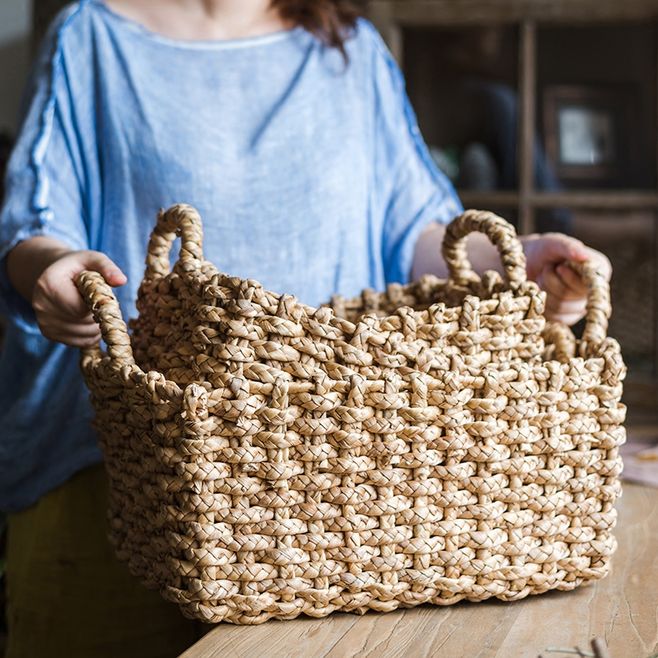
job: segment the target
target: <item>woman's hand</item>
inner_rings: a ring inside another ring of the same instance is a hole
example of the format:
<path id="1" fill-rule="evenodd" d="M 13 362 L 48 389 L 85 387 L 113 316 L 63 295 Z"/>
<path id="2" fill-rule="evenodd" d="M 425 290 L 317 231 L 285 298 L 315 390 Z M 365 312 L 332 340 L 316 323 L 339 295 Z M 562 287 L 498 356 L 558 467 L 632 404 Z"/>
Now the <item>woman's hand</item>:
<path id="1" fill-rule="evenodd" d="M 95 344 L 101 339 L 100 330 L 78 290 L 75 282 L 78 274 L 84 270 L 93 270 L 101 273 L 109 285 L 116 286 L 125 284 L 127 279 L 118 267 L 103 253 L 92 251 L 75 251 L 62 256 L 45 269 L 35 284 L 32 303 L 41 332 L 46 338 L 76 347 L 87 347 Z"/>
<path id="2" fill-rule="evenodd" d="M 110 286 L 120 286 L 128 281 L 117 265 L 104 254 L 94 251 L 71 251 L 57 241 L 44 237 L 35 237 L 19 244 L 11 251 L 7 262 L 9 277 L 16 289 L 32 304 L 41 333 L 48 339 L 76 347 L 88 347 L 98 342 L 101 336 L 100 331 L 76 286 L 76 278 L 84 269 L 100 272 Z"/>
<path id="3" fill-rule="evenodd" d="M 537 282 L 540 287 L 547 292 L 546 315 L 548 319 L 572 325 L 585 316 L 587 296 L 587 287 L 581 278 L 565 261 L 569 260 L 578 262 L 593 261 L 598 269 L 610 280 L 612 269 L 609 259 L 603 254 L 586 246 L 577 239 L 558 233 L 548 233 L 520 236 L 526 257 L 528 277 Z"/>
<path id="4" fill-rule="evenodd" d="M 520 235 L 526 257 L 528 276 L 547 292 L 546 316 L 551 320 L 557 320 L 570 325 L 581 319 L 586 312 L 587 287 L 580 277 L 566 262 L 571 261 L 581 262 L 591 260 L 609 281 L 611 274 L 611 265 L 607 257 L 599 252 L 587 247 L 578 240 L 559 233 Z M 416 279 L 427 272 L 442 278 L 448 278 L 447 266 L 440 256 L 446 226 L 432 223 L 422 233 L 416 246 L 411 278 Z M 475 271 L 480 274 L 487 270 L 495 270 L 502 274 L 502 266 L 499 253 L 486 236 L 479 233 L 469 235 L 467 243 L 468 257 Z"/>

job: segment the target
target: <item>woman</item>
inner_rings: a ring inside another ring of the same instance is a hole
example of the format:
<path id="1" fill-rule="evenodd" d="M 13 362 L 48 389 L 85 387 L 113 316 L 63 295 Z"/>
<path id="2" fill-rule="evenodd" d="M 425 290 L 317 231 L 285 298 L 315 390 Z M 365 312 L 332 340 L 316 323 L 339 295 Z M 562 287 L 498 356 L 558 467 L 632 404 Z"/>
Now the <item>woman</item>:
<path id="1" fill-rule="evenodd" d="M 10 512 L 8 558 L 10 656 L 156 656 L 177 654 L 194 640 L 195 628 L 155 594 L 144 590 L 115 562 L 104 536 L 105 485 L 86 392 L 78 370 L 78 348 L 95 343 L 100 335 L 75 288 L 74 277 L 85 268 L 97 270 L 115 287 L 125 316 L 132 316 L 148 236 L 158 208 L 182 201 L 196 205 L 204 219 L 206 256 L 225 271 L 260 280 L 267 288 L 295 294 L 308 304 L 319 304 L 337 292 L 348 296 L 427 272 L 446 274 L 439 250 L 444 225 L 462 209 L 453 189 L 431 163 L 407 99 L 401 74 L 374 29 L 341 0 L 85 0 L 64 10 L 51 29 L 33 77 L 26 114 L 9 169 L 5 204 L 0 219 L 1 291 L 8 328 L 0 369 L 0 421 L 5 431 L 0 446 L 0 506 Z M 570 323 L 583 316 L 585 287 L 564 260 L 607 259 L 563 235 L 524 237 L 529 273 L 549 292 L 549 313 Z M 484 238 L 470 242 L 472 261 L 479 270 L 499 267 L 499 257 Z"/>

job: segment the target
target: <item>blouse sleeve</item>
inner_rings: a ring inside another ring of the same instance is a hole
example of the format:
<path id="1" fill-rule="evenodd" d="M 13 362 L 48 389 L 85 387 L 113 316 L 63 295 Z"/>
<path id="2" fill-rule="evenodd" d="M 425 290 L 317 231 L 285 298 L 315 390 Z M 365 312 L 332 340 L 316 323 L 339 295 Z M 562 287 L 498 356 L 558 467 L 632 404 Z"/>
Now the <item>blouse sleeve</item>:
<path id="1" fill-rule="evenodd" d="M 463 210 L 462 205 L 449 179 L 436 167 L 420 132 L 415 115 L 408 98 L 402 73 L 378 34 L 376 35 L 375 80 L 376 127 L 376 176 L 375 187 L 378 191 L 384 217 L 382 245 L 386 283 L 394 282 L 407 283 L 410 276 L 416 243 L 423 229 L 432 222 L 447 223 Z"/>
<path id="2" fill-rule="evenodd" d="M 25 330 L 34 332 L 38 331 L 30 304 L 13 287 L 7 275 L 7 254 L 20 242 L 35 236 L 50 236 L 77 250 L 88 248 L 89 241 L 85 221 L 85 206 L 83 198 L 83 165 L 76 138 L 76 125 L 59 44 L 69 14 L 65 12 L 56 21 L 45 40 L 28 85 L 21 127 L 7 169 L 4 201 L 0 216 L 0 313 Z"/>

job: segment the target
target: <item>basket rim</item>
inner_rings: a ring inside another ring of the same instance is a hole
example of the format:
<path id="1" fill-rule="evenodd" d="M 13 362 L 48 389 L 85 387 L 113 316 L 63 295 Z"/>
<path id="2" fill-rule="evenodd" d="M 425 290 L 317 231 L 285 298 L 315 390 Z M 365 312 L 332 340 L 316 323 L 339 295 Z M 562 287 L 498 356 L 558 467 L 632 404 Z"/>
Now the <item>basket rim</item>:
<path id="1" fill-rule="evenodd" d="M 575 363 L 582 363 L 585 368 L 588 363 L 599 360 L 618 361 L 617 376 L 620 382 L 625 378 L 626 368 L 622 358 L 620 344 L 614 337 L 608 336 L 596 343 L 588 343 L 582 339 L 576 338 L 571 328 L 563 323 L 547 321 L 543 314 L 539 317 L 546 322 L 543 334 L 553 327 L 569 332 L 574 339 L 575 353 L 563 361 L 557 358 L 543 359 L 532 364 L 532 368 L 568 367 Z M 191 387 L 202 387 L 207 393 L 218 388 L 207 382 L 196 380 L 182 385 L 167 377 L 162 371 L 150 369 L 145 371 L 138 363 L 128 367 L 129 373 L 125 371 L 125 380 L 134 379 L 136 375 L 143 385 L 157 381 L 158 388 L 162 392 L 161 386 L 172 390 L 171 398 L 179 398 Z M 327 306 L 315 307 L 305 304 L 292 295 L 276 293 L 267 289 L 254 279 L 243 279 L 220 272 L 211 262 L 205 261 L 215 270 L 215 274 L 223 280 L 229 279 L 235 282 L 254 284 L 266 294 L 279 301 L 286 298 L 300 307 L 307 313 L 307 318 L 311 318 L 319 311 L 330 312 L 331 325 L 342 330 L 341 324 L 352 326 L 352 334 L 358 325 L 344 318 L 337 316 L 332 308 Z M 428 313 L 432 308 L 444 306 L 444 311 L 461 311 L 459 306 L 447 307 L 444 302 L 438 302 L 421 311 L 407 305 L 400 306 L 393 314 L 382 316 L 375 316 L 365 312 L 359 317 L 368 316 L 374 322 L 384 323 L 401 315 L 410 314 L 417 316 L 423 313 Z M 83 356 L 82 363 L 95 368 L 106 362 L 114 371 L 113 360 L 106 350 L 98 349 Z M 532 299 L 533 295 L 528 293 L 514 294 L 514 290 L 504 289 L 494 294 L 511 294 L 515 298 L 526 297 Z M 440 284 L 450 283 L 449 279 L 443 279 L 427 273 L 424 278 Z M 189 276 L 198 280 L 198 273 L 178 272 L 174 270 L 166 276 Z M 407 290 L 419 284 L 421 279 L 407 284 L 392 284 Z M 545 292 L 540 289 L 535 282 L 528 281 L 531 287 L 536 289 L 541 298 L 545 297 Z M 474 295 L 466 295 L 485 302 L 500 301 L 494 298 L 482 299 Z M 281 373 L 290 377 L 290 383 L 294 383 L 295 377 L 281 370 Z M 359 296 L 344 300 L 356 302 Z M 388 292 L 375 292 L 375 294 L 383 296 Z M 426 373 L 421 373 L 433 378 L 437 376 Z M 492 273 L 502 280 L 497 271 Z M 347 363 L 344 368 L 353 369 Z M 515 364 L 509 364 L 507 368 L 513 368 Z M 303 386 L 303 382 L 298 382 L 297 386 Z M 359 374 L 356 369 L 353 374 Z"/>
<path id="2" fill-rule="evenodd" d="M 174 268 L 171 273 L 147 282 L 153 285 L 173 276 L 177 276 L 202 288 L 211 285 L 224 285 L 235 291 L 259 291 L 264 297 L 269 298 L 277 305 L 283 301 L 289 303 L 293 309 L 298 309 L 309 319 L 316 319 L 319 313 L 323 323 L 339 329 L 345 334 L 353 334 L 359 322 L 363 318 L 382 324 L 404 315 L 412 315 L 417 318 L 433 309 L 443 312 L 461 312 L 464 302 L 475 300 L 479 307 L 484 303 L 487 313 L 495 313 L 496 308 L 501 302 L 511 299 L 528 299 L 531 306 L 534 301 L 536 315 L 548 322 L 544 315 L 546 292 L 540 289 L 537 283 L 529 280 L 519 286 L 509 285 L 496 270 L 487 270 L 483 275 L 465 285 L 456 283 L 451 278 L 444 278 L 428 273 L 409 283 L 389 283 L 384 291 L 378 291 L 372 288 L 364 288 L 360 295 L 349 297 L 334 294 L 330 301 L 317 306 L 304 303 L 293 294 L 276 292 L 268 288 L 255 279 L 248 279 L 222 272 L 212 262 L 205 260 L 203 264 L 205 281 L 200 281 L 200 272 Z M 371 295 L 380 299 L 390 298 L 391 292 L 401 296 L 410 295 L 419 300 L 424 299 L 414 292 L 423 287 L 430 288 L 433 294 L 442 287 L 463 293 L 462 305 L 451 305 L 441 301 L 430 303 L 424 309 L 417 309 L 407 304 L 402 304 L 389 313 L 378 315 L 376 309 L 366 309 L 358 315 L 359 320 L 355 322 L 338 314 L 332 306 L 335 300 L 347 306 L 364 306 L 368 303 L 363 298 Z M 485 298 L 478 294 L 476 286 L 490 292 Z M 246 295 L 236 295 L 233 299 L 249 299 Z M 280 317 L 298 322 L 302 318 Z M 209 276 L 206 270 L 213 270 Z M 488 310 L 487 305 L 494 306 Z"/>

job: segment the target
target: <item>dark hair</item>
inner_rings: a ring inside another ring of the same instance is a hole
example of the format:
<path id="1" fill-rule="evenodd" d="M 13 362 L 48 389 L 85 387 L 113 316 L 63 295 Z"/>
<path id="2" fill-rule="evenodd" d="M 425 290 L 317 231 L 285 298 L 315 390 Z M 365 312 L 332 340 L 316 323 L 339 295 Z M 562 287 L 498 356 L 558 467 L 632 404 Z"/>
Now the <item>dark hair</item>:
<path id="1" fill-rule="evenodd" d="M 296 26 L 300 26 L 317 36 L 327 46 L 337 48 L 346 57 L 344 42 L 354 29 L 357 19 L 361 13 L 354 2 L 347 0 L 271 0 L 271 6 L 277 10 L 282 18 Z"/>

